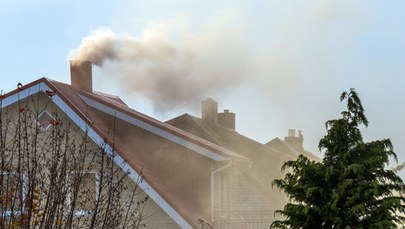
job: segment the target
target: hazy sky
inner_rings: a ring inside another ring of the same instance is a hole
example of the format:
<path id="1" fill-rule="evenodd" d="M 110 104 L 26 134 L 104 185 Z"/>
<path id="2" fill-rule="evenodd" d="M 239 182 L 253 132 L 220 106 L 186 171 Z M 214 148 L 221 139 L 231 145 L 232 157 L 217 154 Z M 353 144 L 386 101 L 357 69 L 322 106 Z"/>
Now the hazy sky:
<path id="1" fill-rule="evenodd" d="M 0 87 L 5 92 L 13 90 L 19 82 L 25 84 L 44 76 L 62 82 L 70 83 L 68 57 L 76 55 L 83 39 L 91 40 L 99 36 L 116 55 L 104 59 L 102 67 L 95 66 L 93 71 L 94 89 L 108 93 L 117 94 L 134 109 L 163 121 L 184 113 L 200 116 L 200 101 L 208 96 L 218 100 L 220 109 L 228 108 L 237 115 L 236 129 L 239 133 L 264 143 L 276 137 L 283 138 L 289 128 L 302 129 L 304 136 L 304 147 L 319 155 L 317 147 L 319 139 L 325 134 L 325 121 L 337 117 L 343 108 L 338 98 L 341 92 L 354 87 L 361 96 L 370 125 L 363 133 L 366 140 L 391 138 L 401 163 L 405 161 L 405 89 L 405 5 L 405 1 L 350 0 L 328 1 L 279 0 L 257 1 L 168 1 L 160 0 L 134 1 L 100 1 L 0 0 L 0 53 L 1 62 Z"/>

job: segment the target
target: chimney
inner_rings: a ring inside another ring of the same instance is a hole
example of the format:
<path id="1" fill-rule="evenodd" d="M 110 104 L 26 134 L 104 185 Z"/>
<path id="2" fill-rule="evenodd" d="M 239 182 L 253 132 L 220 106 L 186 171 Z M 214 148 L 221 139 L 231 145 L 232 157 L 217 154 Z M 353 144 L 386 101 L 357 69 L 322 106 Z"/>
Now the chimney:
<path id="1" fill-rule="evenodd" d="M 218 124 L 219 124 L 224 127 L 234 130 L 235 130 L 235 113 L 230 113 L 228 109 L 225 109 L 223 113 L 218 113 L 217 120 L 218 118 Z"/>
<path id="2" fill-rule="evenodd" d="M 284 138 L 285 142 L 287 143 L 295 149 L 301 152 L 304 150 L 303 147 L 303 138 L 302 131 L 300 130 L 298 130 L 298 136 L 296 136 L 296 132 L 295 129 L 289 129 L 288 132 L 288 136 Z"/>
<path id="3" fill-rule="evenodd" d="M 75 88 L 89 92 L 92 92 L 92 64 L 90 61 L 78 60 L 71 60 L 70 62 L 71 82 L 71 86 Z"/>
<path id="4" fill-rule="evenodd" d="M 217 117 L 218 103 L 214 100 L 212 98 L 208 98 L 204 101 L 202 101 L 202 120 L 206 122 L 208 122 L 212 124 L 216 124 L 217 122 Z"/>

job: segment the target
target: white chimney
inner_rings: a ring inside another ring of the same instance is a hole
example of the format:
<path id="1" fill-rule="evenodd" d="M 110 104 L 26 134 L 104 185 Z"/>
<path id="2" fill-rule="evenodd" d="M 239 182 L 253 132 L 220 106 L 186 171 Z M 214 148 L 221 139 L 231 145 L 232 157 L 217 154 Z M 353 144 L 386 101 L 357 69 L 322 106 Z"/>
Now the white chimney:
<path id="1" fill-rule="evenodd" d="M 298 136 L 296 136 L 296 130 L 294 129 L 289 129 L 288 132 L 288 136 L 284 138 L 285 142 L 289 144 L 289 145 L 293 147 L 300 152 L 301 152 L 304 150 L 303 147 L 303 135 L 301 130 L 298 130 Z"/>
<path id="2" fill-rule="evenodd" d="M 202 119 L 203 121 L 208 122 L 212 124 L 217 124 L 218 103 L 214 100 L 212 98 L 208 98 L 204 101 L 202 101 Z"/>
<path id="3" fill-rule="evenodd" d="M 288 137 L 295 137 L 295 129 L 288 129 Z"/>
<path id="4" fill-rule="evenodd" d="M 71 60 L 70 62 L 71 82 L 71 86 L 75 88 L 89 92 L 92 92 L 92 64 L 90 61 L 76 60 Z"/>

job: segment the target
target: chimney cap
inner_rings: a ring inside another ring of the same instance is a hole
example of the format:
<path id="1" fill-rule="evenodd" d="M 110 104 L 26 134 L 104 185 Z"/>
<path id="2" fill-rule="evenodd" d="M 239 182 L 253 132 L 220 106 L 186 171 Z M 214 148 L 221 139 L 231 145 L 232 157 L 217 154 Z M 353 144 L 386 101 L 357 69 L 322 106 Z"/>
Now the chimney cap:
<path id="1" fill-rule="evenodd" d="M 217 101 L 210 97 L 207 97 L 205 101 L 217 102 Z"/>
<path id="2" fill-rule="evenodd" d="M 88 60 L 74 59 L 70 59 L 69 62 L 72 63 L 88 63 L 92 64 L 92 62 Z"/>

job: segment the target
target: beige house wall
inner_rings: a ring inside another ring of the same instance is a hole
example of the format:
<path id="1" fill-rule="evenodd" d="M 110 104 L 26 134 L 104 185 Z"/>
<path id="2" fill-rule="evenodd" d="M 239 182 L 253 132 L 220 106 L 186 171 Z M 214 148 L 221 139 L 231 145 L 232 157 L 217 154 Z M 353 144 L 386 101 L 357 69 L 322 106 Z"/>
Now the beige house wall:
<path id="1" fill-rule="evenodd" d="M 148 201 L 145 207 L 144 212 L 145 219 L 144 222 L 146 226 L 145 228 L 149 229 L 153 229 L 157 228 L 162 229 L 176 229 L 181 228 L 159 207 L 154 201 L 150 200 L 152 201 Z"/>
<path id="2" fill-rule="evenodd" d="M 238 168 L 235 167 L 215 175 L 214 180 L 214 218 L 213 225 L 217 228 L 227 229 L 228 228 L 268 228 L 273 220 L 274 222 L 274 210 L 277 209 L 277 206 L 272 205 L 271 194 L 266 188 L 259 185 L 252 179 L 254 179 L 248 171 L 238 171 Z"/>
<path id="3" fill-rule="evenodd" d="M 11 105 L 1 111 L 3 125 L 7 124 L 9 134 L 6 141 L 9 146 L 16 136 L 13 134 L 16 130 L 16 125 L 20 117 L 23 118 L 26 127 L 31 129 L 26 132 L 33 134 L 37 133 L 38 145 L 44 145 L 47 140 L 52 137 L 52 127 L 45 131 L 40 130 L 36 130 L 36 125 L 35 120 L 39 114 L 45 110 L 57 119 L 59 127 L 64 131 L 69 127 L 69 135 L 70 143 L 74 142 L 80 145 L 84 138 L 84 132 L 69 119 L 64 112 L 59 109 L 51 100 L 50 98 L 43 93 L 39 93 Z M 150 198 L 141 206 L 141 211 L 143 218 L 142 223 L 145 224 L 145 228 L 156 229 L 154 228 L 169 229 L 181 228 Z M 85 171 L 98 171 L 100 165 L 93 162 L 101 160 L 101 156 L 92 156 L 88 157 L 85 157 L 85 165 L 81 168 Z M 40 163 L 44 163 L 51 158 L 51 151 L 44 146 L 45 152 L 38 152 L 38 155 L 43 158 Z M 86 146 L 86 150 L 100 151 L 98 146 L 93 141 L 89 141 Z M 147 193 L 138 189 L 135 202 L 143 200 Z M 127 191 L 122 191 L 122 200 L 126 201 L 132 193 L 128 188 Z M 125 180 L 127 187 L 134 187 L 137 183 L 128 177 Z M 113 169 L 119 171 L 123 174 L 115 164 Z M 14 160 L 10 168 L 17 164 Z M 131 205 L 127 202 L 123 202 L 124 205 Z M 43 168 L 48 169 L 44 164 Z"/>

